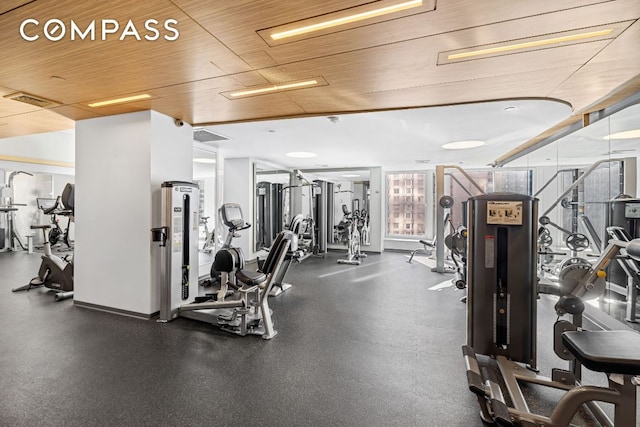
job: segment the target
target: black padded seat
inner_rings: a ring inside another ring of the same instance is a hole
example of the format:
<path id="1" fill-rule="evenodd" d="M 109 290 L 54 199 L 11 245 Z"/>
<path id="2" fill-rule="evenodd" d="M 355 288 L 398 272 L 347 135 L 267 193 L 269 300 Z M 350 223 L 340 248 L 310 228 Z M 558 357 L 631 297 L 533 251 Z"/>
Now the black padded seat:
<path id="1" fill-rule="evenodd" d="M 573 353 L 577 360 L 590 370 L 612 374 L 640 375 L 640 334 L 632 331 L 567 331 L 562 334 L 562 339 L 565 346 Z"/>
<path id="2" fill-rule="evenodd" d="M 246 285 L 252 286 L 259 285 L 264 282 L 267 278 L 266 274 L 259 271 L 239 270 L 236 274 L 236 278 Z"/>

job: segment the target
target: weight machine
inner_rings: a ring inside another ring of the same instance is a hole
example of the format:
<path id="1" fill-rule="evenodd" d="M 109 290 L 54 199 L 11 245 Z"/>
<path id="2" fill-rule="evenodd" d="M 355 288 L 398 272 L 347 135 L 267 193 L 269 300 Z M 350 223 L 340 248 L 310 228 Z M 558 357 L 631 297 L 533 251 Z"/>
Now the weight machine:
<path id="1" fill-rule="evenodd" d="M 622 250 L 635 259 L 640 259 L 640 238 L 629 242 L 612 239 L 594 264 L 577 263 L 566 266 L 559 275 L 558 299 L 555 308 L 559 318 L 554 327 L 554 351 L 560 358 L 569 362 L 569 370 L 553 369 L 551 379 L 536 375 L 537 334 L 536 223 L 537 199 L 517 194 L 492 194 L 470 198 L 469 203 L 469 285 L 467 310 L 467 343 L 463 348 L 469 388 L 477 396 L 483 421 L 503 426 L 548 427 L 569 426 L 574 415 L 584 404 L 601 426 L 636 427 L 636 375 L 640 375 L 640 361 L 637 351 L 640 346 L 640 335 L 632 331 L 587 331 L 582 329 L 583 301 L 596 298 L 605 290 L 605 267 Z M 521 383 L 536 384 L 565 391 L 548 417 L 531 412 L 522 392 Z M 608 387 L 600 387 L 581 384 L 581 366 L 607 375 Z M 615 407 L 614 420 L 610 419 L 595 402 L 611 402 Z M 560 318 L 564 315 L 571 315 L 571 322 Z M 510 404 L 502 393 L 507 392 Z M 504 385 L 500 386 L 498 371 Z"/>
<path id="2" fill-rule="evenodd" d="M 0 218 L 0 251 L 17 251 L 16 242 L 23 251 L 28 249 L 23 240 L 15 225 L 15 215 L 19 206 L 28 206 L 25 204 L 15 203 L 13 183 L 15 176 L 22 174 L 32 176 L 32 174 L 24 171 L 14 171 L 9 174 L 8 183 L 6 186 L 0 186 L 0 214 L 4 214 Z"/>
<path id="3" fill-rule="evenodd" d="M 198 265 L 198 218 L 199 188 L 196 183 L 177 181 L 169 181 L 162 184 L 162 226 L 152 229 L 152 240 L 160 245 L 160 322 L 168 322 L 180 316 L 213 324 L 226 331 L 243 336 L 250 334 L 259 335 L 264 339 L 271 339 L 278 333 L 274 328 L 268 297 L 276 278 L 280 277 L 282 265 L 295 236 L 289 230 L 279 233 L 260 271 L 245 270 L 242 249 L 230 247 L 219 251 L 214 262 L 217 271 L 221 272 L 222 285 L 230 284 L 234 292 L 229 298 L 224 290 L 217 294 L 206 294 L 199 285 L 197 268 L 191 268 Z M 233 228 L 239 229 L 245 224 L 238 204 L 225 204 L 221 209 L 222 220 Z"/>

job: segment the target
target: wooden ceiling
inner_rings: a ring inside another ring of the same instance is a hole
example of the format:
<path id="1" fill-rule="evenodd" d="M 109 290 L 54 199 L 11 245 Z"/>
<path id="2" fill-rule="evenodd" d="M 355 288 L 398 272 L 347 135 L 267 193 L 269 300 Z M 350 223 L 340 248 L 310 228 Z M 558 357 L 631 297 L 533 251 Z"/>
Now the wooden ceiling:
<path id="1" fill-rule="evenodd" d="M 263 37 L 265 29 L 369 3 L 388 4 L 390 0 L 368 1 L 358 0 L 295 1 L 291 0 L 236 1 L 208 0 L 113 0 L 106 2 L 68 0 L 4 0 L 0 6 L 0 42 L 4 59 L 0 68 L 0 96 L 23 91 L 61 104 L 47 110 L 0 97 L 0 138 L 72 128 L 75 120 L 152 109 L 196 125 L 299 116 L 416 107 L 516 98 L 551 98 L 568 102 L 578 114 L 605 102 L 607 96 L 626 83 L 629 94 L 638 91 L 640 70 L 640 2 L 636 0 L 540 0 L 527 2 L 460 0 L 425 0 L 420 7 L 297 40 L 268 44 Z M 116 19 L 124 26 L 130 19 L 144 35 L 144 21 L 174 19 L 180 34 L 177 40 L 138 41 L 131 37 L 119 41 L 120 32 L 103 40 L 70 40 L 68 36 L 55 43 L 42 36 L 42 26 L 52 18 L 60 19 L 69 28 L 71 19 L 83 29 L 93 20 Z M 438 65 L 439 55 L 443 52 L 578 30 L 604 27 L 616 28 L 610 37 L 492 57 Z M 259 86 L 306 79 L 321 76 L 328 85 L 231 100 L 220 93 Z M 140 93 L 153 95 L 149 100 L 92 109 L 88 103 Z M 27 27 L 29 35 L 40 34 L 40 39 L 30 42 L 21 39 L 19 25 L 27 18 L 37 19 L 41 25 Z"/>

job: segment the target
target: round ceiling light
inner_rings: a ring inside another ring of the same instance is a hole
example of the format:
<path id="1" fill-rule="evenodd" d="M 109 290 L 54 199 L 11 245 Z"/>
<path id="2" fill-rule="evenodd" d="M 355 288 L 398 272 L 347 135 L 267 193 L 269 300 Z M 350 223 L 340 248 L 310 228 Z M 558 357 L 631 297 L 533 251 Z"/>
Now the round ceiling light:
<path id="1" fill-rule="evenodd" d="M 473 140 L 468 140 L 464 141 L 458 141 L 449 143 L 442 145 L 442 149 L 452 150 L 456 150 L 473 148 L 478 147 L 485 145 L 485 141 Z"/>
<path id="2" fill-rule="evenodd" d="M 317 156 L 317 154 L 316 153 L 308 152 L 290 152 L 285 154 L 287 157 L 298 158 L 312 158 Z"/>

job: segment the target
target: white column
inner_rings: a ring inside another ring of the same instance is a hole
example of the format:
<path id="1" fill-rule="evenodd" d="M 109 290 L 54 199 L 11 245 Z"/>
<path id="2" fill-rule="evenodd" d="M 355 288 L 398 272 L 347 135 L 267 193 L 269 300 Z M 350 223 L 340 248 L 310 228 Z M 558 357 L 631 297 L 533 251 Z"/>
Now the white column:
<path id="1" fill-rule="evenodd" d="M 224 163 L 223 203 L 238 203 L 241 207 L 245 222 L 251 223 L 252 227 L 248 229 L 240 231 L 240 237 L 233 240 L 233 246 L 240 247 L 245 255 L 246 260 L 255 259 L 256 253 L 253 246 L 255 241 L 253 237 L 255 232 L 254 196 L 255 197 L 253 170 L 253 160 L 250 158 L 225 158 Z"/>
<path id="2" fill-rule="evenodd" d="M 150 316 L 159 310 L 159 281 L 156 275 L 156 252 L 150 239 L 150 228 L 160 225 L 160 183 L 170 180 L 192 181 L 192 127 L 187 124 L 177 128 L 172 118 L 153 111 L 143 111 L 134 113 L 76 121 L 76 186 L 75 201 L 76 231 L 74 269 L 74 297 L 76 304 L 106 309 L 146 317 Z"/>

